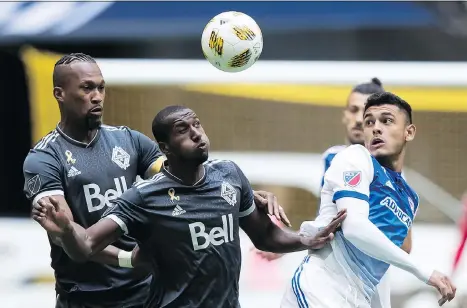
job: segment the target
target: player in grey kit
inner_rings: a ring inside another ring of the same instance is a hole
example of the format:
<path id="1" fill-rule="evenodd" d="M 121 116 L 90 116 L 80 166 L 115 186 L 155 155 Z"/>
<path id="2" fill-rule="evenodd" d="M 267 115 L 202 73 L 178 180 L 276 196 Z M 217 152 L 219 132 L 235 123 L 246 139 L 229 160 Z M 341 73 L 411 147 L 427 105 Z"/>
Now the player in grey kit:
<path id="1" fill-rule="evenodd" d="M 76 223 L 86 228 L 96 223 L 111 203 L 134 183 L 137 175 L 145 178 L 158 172 L 164 158 L 156 143 L 144 135 L 126 127 L 112 127 L 101 124 L 105 91 L 105 82 L 98 66 L 92 57 L 80 53 L 63 56 L 55 65 L 53 77 L 54 88 L 53 93 L 58 102 L 61 114 L 61 119 L 55 130 L 47 135 L 31 150 L 24 163 L 25 194 L 33 202 L 33 215 L 37 214 L 38 200 L 52 198 L 59 202 L 59 207 Z M 126 251 L 131 251 L 137 243 L 125 235 L 111 246 L 93 256 L 92 261 L 108 262 L 111 265 L 104 265 L 93 262 L 78 263 L 69 258 L 62 248 L 61 241 L 50 234 L 52 266 L 55 272 L 57 299 L 56 308 L 101 307 L 141 307 L 148 297 L 151 279 L 147 271 L 118 267 L 130 258 Z M 272 211 L 283 213 L 281 208 L 266 199 L 261 199 L 263 205 L 272 205 Z"/>
<path id="2" fill-rule="evenodd" d="M 24 192 L 36 207 L 39 200 L 53 196 L 68 217 L 84 227 L 88 227 L 96 223 L 110 204 L 133 184 L 137 175 L 144 177 L 157 172 L 162 162 L 162 154 L 155 143 L 143 134 L 125 127 L 113 127 L 101 125 L 103 106 L 105 95 L 105 82 L 98 66 L 93 58 L 83 54 L 72 54 L 63 57 L 56 63 L 53 76 L 54 89 L 53 93 L 59 105 L 61 116 L 60 122 L 54 130 L 39 141 L 26 157 L 23 168 L 25 180 Z M 93 262 L 79 263 L 72 261 L 61 247 L 60 240 L 50 236 L 52 265 L 55 272 L 57 299 L 56 307 L 139 307 L 145 302 L 149 289 L 151 277 L 147 271 L 140 271 L 118 267 L 118 258 L 114 265 L 105 265 Z M 119 249 L 130 251 L 135 247 L 135 241 L 124 235 L 115 245 L 94 256 L 93 261 L 105 261 L 119 254 Z"/>
<path id="3" fill-rule="evenodd" d="M 105 247 L 127 233 L 138 241 L 141 250 L 150 258 L 153 265 L 159 269 L 158 283 L 163 292 L 152 292 L 153 297 L 146 307 L 217 307 L 239 307 L 239 278 L 241 263 L 241 252 L 239 240 L 239 225 L 248 235 L 254 244 L 261 249 L 278 252 L 288 252 L 321 247 L 333 237 L 332 233 L 346 215 L 342 211 L 330 225 L 313 238 L 305 238 L 283 230 L 273 224 L 266 214 L 256 209 L 250 184 L 238 166 L 234 162 L 218 160 L 208 161 L 209 141 L 196 114 L 192 110 L 179 106 L 170 106 L 159 112 L 153 123 L 153 133 L 168 161 L 161 172 L 150 179 L 136 184 L 113 202 L 115 206 L 109 209 L 99 222 L 87 229 L 71 222 L 51 198 L 51 203 L 40 201 L 40 205 L 45 210 L 41 216 L 33 216 L 42 226 L 60 238 L 68 254 L 74 258 L 90 258 Z"/>

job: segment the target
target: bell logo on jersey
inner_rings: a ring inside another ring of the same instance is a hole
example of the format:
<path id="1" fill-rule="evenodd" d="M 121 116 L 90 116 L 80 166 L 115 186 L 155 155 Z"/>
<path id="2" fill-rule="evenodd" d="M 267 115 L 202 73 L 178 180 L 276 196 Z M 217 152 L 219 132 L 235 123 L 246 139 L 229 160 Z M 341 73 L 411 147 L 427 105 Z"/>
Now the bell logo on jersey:
<path id="1" fill-rule="evenodd" d="M 380 204 L 385 206 L 392 211 L 395 215 L 403 224 L 407 226 L 407 228 L 410 228 L 412 221 L 410 217 L 401 209 L 393 199 L 389 197 L 385 197 L 380 203 Z"/>
<path id="2" fill-rule="evenodd" d="M 189 227 L 194 251 L 205 249 L 211 244 L 215 246 L 218 246 L 228 242 L 232 242 L 234 240 L 233 231 L 233 217 L 232 213 L 227 215 L 222 215 L 222 227 L 215 227 L 211 229 L 207 234 L 205 225 L 201 222 L 197 222 L 189 224 Z"/>
<path id="3" fill-rule="evenodd" d="M 123 176 L 119 178 L 114 178 L 115 189 L 109 189 L 102 194 L 100 192 L 100 187 L 96 184 L 92 183 L 83 186 L 87 206 L 89 212 L 94 212 L 100 210 L 105 206 L 111 207 L 111 201 L 116 199 L 124 193 L 128 189 L 125 177 Z M 95 201 L 92 200 L 97 200 L 97 202 Z"/>

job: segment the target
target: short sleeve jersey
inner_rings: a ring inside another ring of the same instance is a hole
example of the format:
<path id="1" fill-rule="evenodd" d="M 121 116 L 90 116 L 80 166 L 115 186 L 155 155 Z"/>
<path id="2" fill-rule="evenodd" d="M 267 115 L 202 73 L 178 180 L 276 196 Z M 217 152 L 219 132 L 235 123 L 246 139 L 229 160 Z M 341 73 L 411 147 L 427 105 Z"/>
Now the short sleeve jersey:
<path id="1" fill-rule="evenodd" d="M 112 201 L 125 192 L 133 183 L 138 175 L 143 177 L 148 171 L 161 165 L 162 155 L 156 143 L 144 135 L 127 127 L 115 127 L 102 125 L 95 137 L 88 145 L 74 140 L 57 128 L 39 141 L 26 157 L 23 168 L 25 181 L 24 192 L 28 199 L 34 203 L 43 197 L 54 195 L 63 195 L 71 210 L 75 222 L 86 228 L 96 223 Z M 61 248 L 51 242 L 51 257 L 56 279 L 56 288 L 59 293 L 79 297 L 81 293 L 95 293 L 104 306 L 109 303 L 131 301 L 131 290 L 146 284 L 149 289 L 150 280 L 147 274 L 137 275 L 130 269 L 108 266 L 92 262 L 80 263 L 73 262 Z M 134 239 L 124 237 L 114 245 L 124 250 L 131 250 L 135 245 Z"/>
<path id="2" fill-rule="evenodd" d="M 149 307 L 175 307 L 179 308 L 214 307 L 239 307 L 239 279 L 241 264 L 241 252 L 239 238 L 239 219 L 251 214 L 255 210 L 252 187 L 238 166 L 231 161 L 213 160 L 204 164 L 205 176 L 193 186 L 186 186 L 177 178 L 164 169 L 150 180 L 138 183 L 115 201 L 115 206 L 108 211 L 104 217 L 110 218 L 119 224 L 122 230 L 136 239 L 139 243 L 141 250 L 151 257 L 154 265 L 158 270 L 159 286 L 163 289 L 162 293 L 153 292 L 154 296 Z"/>

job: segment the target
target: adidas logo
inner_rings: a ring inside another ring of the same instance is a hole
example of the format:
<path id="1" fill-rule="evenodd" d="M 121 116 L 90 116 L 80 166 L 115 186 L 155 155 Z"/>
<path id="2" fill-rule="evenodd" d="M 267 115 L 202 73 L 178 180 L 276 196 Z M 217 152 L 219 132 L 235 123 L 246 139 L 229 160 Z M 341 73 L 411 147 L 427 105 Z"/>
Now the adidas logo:
<path id="1" fill-rule="evenodd" d="M 178 205 L 176 205 L 172 213 L 172 216 L 177 216 L 185 213 L 187 212 Z"/>
<path id="2" fill-rule="evenodd" d="M 78 170 L 73 166 L 72 166 L 68 172 L 67 176 L 68 178 L 76 176 L 82 173 Z"/>

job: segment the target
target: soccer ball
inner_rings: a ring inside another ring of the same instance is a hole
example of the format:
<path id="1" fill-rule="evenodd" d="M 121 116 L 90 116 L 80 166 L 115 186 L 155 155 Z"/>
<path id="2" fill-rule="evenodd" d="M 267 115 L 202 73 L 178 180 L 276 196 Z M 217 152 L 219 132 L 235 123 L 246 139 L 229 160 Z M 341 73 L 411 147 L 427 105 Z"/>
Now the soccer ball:
<path id="1" fill-rule="evenodd" d="M 204 29 L 201 40 L 202 50 L 205 57 L 213 66 L 225 72 L 238 72 L 246 70 L 256 62 L 262 53 L 263 45 L 263 39 L 261 31 L 254 19 L 243 13 L 231 11 L 222 13 L 211 19 Z"/>

